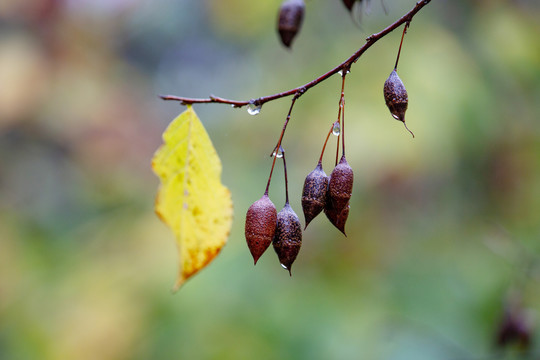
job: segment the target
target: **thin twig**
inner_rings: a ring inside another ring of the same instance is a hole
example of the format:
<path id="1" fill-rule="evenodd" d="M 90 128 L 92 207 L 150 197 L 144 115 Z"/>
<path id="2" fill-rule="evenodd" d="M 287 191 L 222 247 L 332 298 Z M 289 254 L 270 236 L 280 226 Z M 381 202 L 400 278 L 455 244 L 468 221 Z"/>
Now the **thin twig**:
<path id="1" fill-rule="evenodd" d="M 284 170 L 285 184 L 285 189 L 286 199 L 285 203 L 288 204 L 289 204 L 289 199 L 288 184 L 287 169 L 286 165 L 285 152 L 283 148 L 283 147 L 280 146 L 279 151 L 281 152 L 282 156 Z"/>
<path id="2" fill-rule="evenodd" d="M 293 98 L 285 121 L 279 138 L 277 143 L 273 150 L 273 152 L 269 155 L 271 156 L 275 156 L 273 155 L 278 153 L 277 152 L 281 145 L 283 137 L 290 119 L 292 111 L 296 101 L 304 92 L 305 91 L 299 91 Z"/>
<path id="3" fill-rule="evenodd" d="M 378 41 L 400 26 L 405 23 L 409 24 L 417 13 L 425 6 L 431 2 L 431 0 L 419 0 L 412 9 L 388 27 L 378 33 L 369 36 L 363 46 L 359 48 L 356 52 L 343 62 L 328 72 L 301 86 L 287 91 L 274 94 L 247 101 L 238 101 L 226 99 L 214 96 L 207 98 L 190 98 L 171 95 L 161 95 L 160 98 L 166 100 L 179 101 L 182 105 L 186 105 L 198 103 L 216 103 L 229 104 L 239 108 L 252 104 L 258 107 L 262 106 L 264 103 L 285 97 L 294 95 L 300 92 L 304 93 L 311 88 L 324 81 L 341 70 L 345 71 L 351 67 L 362 55 L 365 51 Z"/>
<path id="4" fill-rule="evenodd" d="M 293 108 L 296 101 L 304 92 L 300 90 L 292 99 L 291 105 L 279 138 L 277 144 L 274 149 L 270 156 L 273 156 L 273 160 L 272 165 L 265 192 L 265 195 L 269 195 L 268 194 L 273 172 L 278 154 L 280 153 L 280 149 L 282 149 L 281 144 L 288 123 L 290 119 Z"/>
<path id="5" fill-rule="evenodd" d="M 330 136 L 333 132 L 334 123 L 333 123 L 330 128 L 329 132 L 328 133 L 322 149 L 318 164 L 322 164 L 322 161 L 326 146 L 328 142 Z"/>
<path id="6" fill-rule="evenodd" d="M 345 147 L 344 126 L 344 120 L 345 100 L 345 96 L 344 92 L 346 76 L 348 71 L 348 69 L 343 73 L 342 78 L 342 85 L 340 102 L 341 118 L 340 134 L 342 138 L 342 156 L 345 156 Z"/>
<path id="7" fill-rule="evenodd" d="M 341 131 L 340 129 L 340 134 L 337 138 L 336 152 L 335 161 L 335 165 L 333 166 L 337 166 L 339 157 L 340 140 L 341 138 Z M 338 121 L 339 123 L 339 120 Z"/>
<path id="8" fill-rule="evenodd" d="M 342 73 L 342 87 L 340 95 L 337 120 L 334 124 L 338 123 L 339 127 L 339 132 L 337 142 L 336 155 L 335 164 L 337 167 L 339 157 L 340 139 L 342 146 L 342 155 L 346 154 L 345 153 L 345 147 L 343 131 L 344 125 L 344 106 L 345 104 L 344 91 L 346 76 L 350 70 L 347 67 Z"/>
<path id="9" fill-rule="evenodd" d="M 399 60 L 402 47 L 403 43 L 404 37 L 410 24 L 408 21 L 404 27 L 402 35 L 398 52 L 394 68 L 394 70 L 397 70 L 397 68 Z M 414 135 L 413 136 L 414 138 Z"/>
<path id="10" fill-rule="evenodd" d="M 264 195 L 268 195 L 273 172 L 275 165 L 276 161 L 276 157 L 274 157 L 272 165 L 269 176 L 265 190 Z"/>

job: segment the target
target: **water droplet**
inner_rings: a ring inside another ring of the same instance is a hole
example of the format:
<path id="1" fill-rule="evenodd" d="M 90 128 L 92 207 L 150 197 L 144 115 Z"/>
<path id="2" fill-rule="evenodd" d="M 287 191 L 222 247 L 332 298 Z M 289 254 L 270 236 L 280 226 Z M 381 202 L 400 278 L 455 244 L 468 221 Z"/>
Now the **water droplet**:
<path id="1" fill-rule="evenodd" d="M 288 270 L 287 266 L 283 264 L 280 265 L 285 269 Z"/>
<path id="2" fill-rule="evenodd" d="M 339 70 L 338 73 L 340 76 L 343 76 L 343 71 L 341 70 Z"/>
<path id="3" fill-rule="evenodd" d="M 332 132 L 334 134 L 332 135 L 339 136 L 341 131 L 340 123 L 336 121 L 333 126 Z"/>
<path id="4" fill-rule="evenodd" d="M 398 115 L 394 114 L 392 114 L 392 117 L 397 120 L 400 120 Z"/>
<path id="5" fill-rule="evenodd" d="M 280 151 L 274 151 L 272 155 L 274 157 L 281 158 L 283 157 L 283 153 Z"/>
<path id="6" fill-rule="evenodd" d="M 251 115 L 256 115 L 260 113 L 262 106 L 263 105 L 256 105 L 254 101 L 251 101 L 247 106 L 247 112 Z"/>

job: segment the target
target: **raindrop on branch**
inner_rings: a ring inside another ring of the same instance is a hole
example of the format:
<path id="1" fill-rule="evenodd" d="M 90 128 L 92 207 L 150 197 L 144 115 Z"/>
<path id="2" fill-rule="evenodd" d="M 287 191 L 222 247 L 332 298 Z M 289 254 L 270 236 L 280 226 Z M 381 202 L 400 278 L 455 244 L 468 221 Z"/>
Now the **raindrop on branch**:
<path id="1" fill-rule="evenodd" d="M 332 132 L 334 136 L 339 136 L 341 131 L 340 122 L 338 121 L 336 121 L 333 126 Z"/>
<path id="2" fill-rule="evenodd" d="M 274 151 L 272 155 L 274 157 L 278 158 L 282 158 L 283 156 L 283 154 L 281 150 L 279 151 Z"/>
<path id="3" fill-rule="evenodd" d="M 247 112 L 251 115 L 256 115 L 260 113 L 262 106 L 263 105 L 255 105 L 257 104 L 253 101 L 247 105 Z"/>

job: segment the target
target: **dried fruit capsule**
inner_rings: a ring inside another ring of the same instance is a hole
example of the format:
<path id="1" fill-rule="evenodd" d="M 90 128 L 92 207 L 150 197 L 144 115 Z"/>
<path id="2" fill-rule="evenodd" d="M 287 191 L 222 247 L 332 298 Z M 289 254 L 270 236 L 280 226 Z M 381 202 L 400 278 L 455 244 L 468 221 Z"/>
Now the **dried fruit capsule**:
<path id="1" fill-rule="evenodd" d="M 302 232 L 299 218 L 287 202 L 281 211 L 277 214 L 277 226 L 273 241 L 273 247 L 277 254 L 282 267 L 288 270 L 291 275 L 291 267 L 299 252 L 302 240 Z"/>
<path id="2" fill-rule="evenodd" d="M 261 198 L 253 203 L 248 210 L 246 215 L 245 232 L 246 241 L 254 260 L 254 264 L 256 264 L 261 255 L 264 253 L 271 243 L 276 231 L 277 217 L 277 211 L 275 206 L 266 193 Z"/>
<path id="3" fill-rule="evenodd" d="M 405 113 L 407 109 L 408 105 L 408 95 L 404 85 L 402 81 L 399 77 L 395 69 L 394 69 L 389 76 L 384 85 L 384 95 L 386 104 L 390 111 L 392 115 L 395 119 L 400 121 L 405 122 Z"/>
<path id="4" fill-rule="evenodd" d="M 282 4 L 280 8 L 278 20 L 278 30 L 282 42 L 286 47 L 290 47 L 293 40 L 300 29 L 303 20 L 305 8 L 304 0 L 285 0 Z"/>
<path id="5" fill-rule="evenodd" d="M 332 224 L 346 236 L 345 230 L 345 226 L 349 213 L 350 206 L 348 202 L 347 205 L 340 211 L 336 210 L 335 208 L 330 205 L 324 208 L 325 214 Z"/>
<path id="6" fill-rule="evenodd" d="M 306 223 L 305 227 L 324 209 L 326 201 L 329 179 L 328 177 L 322 168 L 321 162 L 319 162 L 314 170 L 308 174 L 305 180 L 303 190 L 301 201 Z"/>
<path id="7" fill-rule="evenodd" d="M 343 155 L 339 163 L 331 173 L 328 188 L 328 197 L 331 202 L 330 206 L 338 211 L 341 211 L 347 205 L 352 194 L 353 180 L 353 170 L 349 165 L 344 155 Z"/>
<path id="8" fill-rule="evenodd" d="M 331 173 L 328 187 L 327 198 L 324 210 L 325 214 L 332 224 L 337 228 L 345 235 L 345 224 L 347 220 L 349 212 L 349 201 L 352 194 L 353 180 L 354 177 L 352 169 L 348 164 L 344 155 L 343 155 L 339 163 Z"/>
<path id="9" fill-rule="evenodd" d="M 386 104 L 390 111 L 393 117 L 397 120 L 403 122 L 406 128 L 411 134 L 414 138 L 414 133 L 410 130 L 408 128 L 405 122 L 405 113 L 407 109 L 408 105 L 408 95 L 404 85 L 402 81 L 399 77 L 395 69 L 394 69 L 389 76 L 385 82 L 384 87 L 384 95 Z"/>

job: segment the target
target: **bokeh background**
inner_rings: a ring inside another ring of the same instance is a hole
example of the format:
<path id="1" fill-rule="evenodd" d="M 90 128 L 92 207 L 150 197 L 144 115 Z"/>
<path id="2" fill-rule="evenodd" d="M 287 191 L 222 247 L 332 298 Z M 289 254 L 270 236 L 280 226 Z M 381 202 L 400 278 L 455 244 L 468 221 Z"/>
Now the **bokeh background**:
<path id="1" fill-rule="evenodd" d="M 410 94 L 407 122 L 416 135 L 415 140 L 388 114 L 381 89 L 393 66 L 401 32 L 396 31 L 372 47 L 353 67 L 346 86 L 346 133 L 348 160 L 356 174 L 346 239 L 321 215 L 310 224 L 291 277 L 282 270 L 271 248 L 254 268 L 243 236 L 244 211 L 263 193 L 271 162 L 269 155 L 279 135 L 290 101 L 285 99 L 266 104 L 258 116 L 220 104 L 195 106 L 223 161 L 223 182 L 231 189 L 235 207 L 235 220 L 229 242 L 217 259 L 173 296 L 170 292 L 178 268 L 173 234 L 152 212 L 158 182 L 149 164 L 167 125 L 183 108 L 176 103 L 159 101 L 158 93 L 206 98 L 209 94 L 244 100 L 296 87 L 331 69 L 361 46 L 368 35 L 382 29 L 414 5 L 412 0 L 385 0 L 388 15 L 377 0 L 352 19 L 340 1 L 308 0 L 304 25 L 290 52 L 279 44 L 275 28 L 279 0 L 1 0 L 0 11 L 0 359 L 469 359 L 528 358 L 515 346 L 500 351 L 493 347 L 505 306 L 513 298 L 532 339 L 530 353 L 540 354 L 540 4 L 535 0 L 434 0 L 415 17 L 404 43 L 399 72 Z M 300 197 L 304 178 L 315 166 L 329 126 L 336 119 L 341 79 L 337 75 L 309 91 L 297 104 L 285 138 L 293 209 L 301 215 Z M 284 201 L 283 171 L 278 167 L 269 193 L 279 209 Z M 328 174 L 333 167 L 333 145 L 323 163 Z"/>

